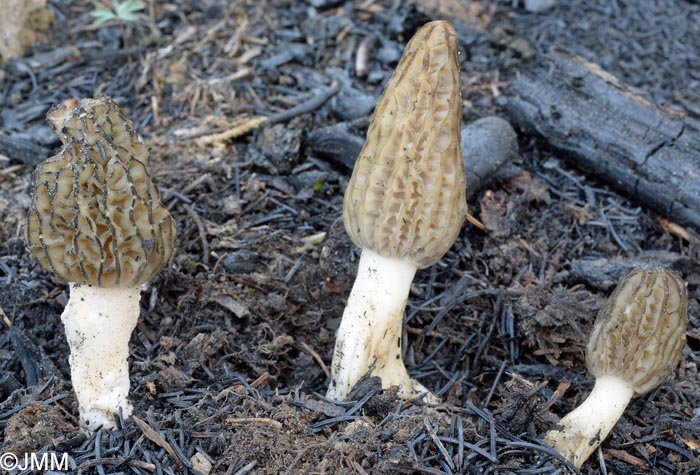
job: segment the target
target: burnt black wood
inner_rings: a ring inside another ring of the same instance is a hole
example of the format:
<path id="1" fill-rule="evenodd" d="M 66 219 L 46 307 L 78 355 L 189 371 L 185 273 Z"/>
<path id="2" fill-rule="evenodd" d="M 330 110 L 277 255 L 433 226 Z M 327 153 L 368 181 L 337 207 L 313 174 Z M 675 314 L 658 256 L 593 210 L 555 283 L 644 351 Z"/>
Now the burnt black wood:
<path id="1" fill-rule="evenodd" d="M 596 65 L 560 48 L 554 48 L 532 72 L 523 75 L 513 82 L 508 92 L 507 109 L 512 121 L 524 130 L 538 134 L 565 160 L 588 173 L 592 173 L 657 212 L 677 222 L 700 229 L 700 123 L 688 117 L 655 107 L 640 92 L 625 84 Z"/>
<path id="2" fill-rule="evenodd" d="M 0 136 L 0 154 L 7 156 L 10 160 L 34 166 L 46 159 L 49 155 L 48 149 L 29 141 L 5 136 Z"/>

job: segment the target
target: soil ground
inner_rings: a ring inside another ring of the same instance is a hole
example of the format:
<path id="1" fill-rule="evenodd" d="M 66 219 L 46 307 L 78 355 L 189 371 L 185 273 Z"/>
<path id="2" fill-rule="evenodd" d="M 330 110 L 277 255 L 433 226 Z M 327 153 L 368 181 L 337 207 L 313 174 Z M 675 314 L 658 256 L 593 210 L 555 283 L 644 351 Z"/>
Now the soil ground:
<path id="1" fill-rule="evenodd" d="M 469 210 L 488 230 L 466 224 L 454 246 L 439 263 L 416 274 L 405 320 L 405 361 L 411 373 L 445 401 L 435 407 L 400 399 L 367 380 L 347 404 L 324 400 L 336 329 L 355 274 L 358 252 L 344 232 L 341 215 L 343 191 L 352 170 L 313 151 L 308 138 L 313 131 L 341 122 L 362 138 L 374 104 L 409 37 L 426 21 L 447 16 L 459 23 L 465 124 L 485 115 L 502 115 L 509 82 L 535 62 L 554 44 L 564 45 L 642 90 L 661 108 L 700 117 L 700 5 L 679 0 L 559 2 L 542 12 L 528 11 L 522 2 L 243 0 L 229 2 L 150 1 L 138 21 L 92 26 L 92 2 L 49 1 L 57 20 L 28 57 L 9 63 L 0 73 L 0 135 L 20 141 L 31 153 L 0 158 L 0 307 L 6 316 L 0 339 L 0 448 L 14 454 L 48 449 L 70 454 L 75 473 L 352 474 L 428 473 L 575 474 L 538 439 L 586 397 L 594 382 L 585 370 L 584 348 L 596 315 L 615 283 L 580 272 L 583 261 L 598 258 L 608 270 L 658 258 L 660 250 L 689 284 L 690 312 L 687 344 L 674 376 L 649 394 L 634 400 L 601 448 L 580 471 L 584 474 L 700 474 L 700 239 L 692 228 L 680 233 L 644 207 L 571 167 L 534 137 L 520 134 L 520 160 L 484 190 L 470 190 Z M 138 420 L 123 421 L 119 430 L 85 436 L 78 431 L 77 404 L 71 390 L 65 337 L 59 316 L 67 300 L 67 287 L 44 272 L 26 252 L 21 237 L 34 165 L 57 151 L 60 144 L 43 119 L 52 103 L 107 94 L 125 108 L 152 151 L 150 170 L 179 229 L 178 253 L 171 268 L 160 273 L 143 293 L 141 318 L 130 344 L 131 397 Z M 261 115 L 278 119 L 220 143 L 207 139 Z M 367 75 L 357 75 L 354 57 L 363 40 L 371 44 Z M 326 92 L 333 96 L 319 105 L 308 100 Z M 305 113 L 277 115 L 304 103 Z"/>

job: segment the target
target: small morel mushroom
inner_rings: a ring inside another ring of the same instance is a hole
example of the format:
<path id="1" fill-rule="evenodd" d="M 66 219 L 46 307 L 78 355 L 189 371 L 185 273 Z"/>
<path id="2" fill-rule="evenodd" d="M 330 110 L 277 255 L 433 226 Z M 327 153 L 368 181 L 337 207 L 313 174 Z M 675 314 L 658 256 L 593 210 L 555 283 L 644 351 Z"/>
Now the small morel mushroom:
<path id="1" fill-rule="evenodd" d="M 344 400 L 357 381 L 372 368 L 372 375 L 381 378 L 383 388 L 397 386 L 399 395 L 404 398 L 425 394 L 430 401 L 436 400 L 424 386 L 409 377 L 402 358 L 402 321 L 411 282 L 417 269 L 428 267 L 440 259 L 457 238 L 466 215 L 465 178 L 460 145 L 461 100 L 457 37 L 450 23 L 436 20 L 423 26 L 409 42 L 397 67 L 376 107 L 365 144 L 357 160 L 345 194 L 343 218 L 346 230 L 355 244 L 362 248 L 357 277 L 344 311 L 335 346 L 328 397 L 335 400 Z"/>
<path id="2" fill-rule="evenodd" d="M 684 282 L 677 275 L 662 269 L 655 269 L 650 271 L 638 270 L 631 272 L 621 281 L 597 317 L 592 334 L 587 346 L 586 359 L 588 370 L 597 379 L 592 392 L 584 402 L 560 421 L 561 428 L 549 431 L 543 439 L 579 469 L 607 436 L 633 397 L 647 393 L 655 388 L 672 373 L 678 363 L 685 340 L 688 300 Z"/>
<path id="3" fill-rule="evenodd" d="M 158 190 L 149 177 L 146 167 L 149 151 L 132 125 L 110 98 L 83 99 L 76 109 L 56 105 L 48 113 L 48 120 L 60 137 L 63 147 L 57 155 L 40 164 L 34 172 L 34 190 L 25 233 L 27 247 L 41 265 L 70 283 L 70 298 L 62 316 L 70 349 L 71 380 L 78 400 L 82 427 L 91 430 L 114 427 L 114 413 L 120 410 L 126 418 L 133 409 L 127 398 L 130 386 L 128 372 L 128 342 L 139 315 L 140 287 L 155 275 L 173 256 L 177 234 L 175 222 L 161 203 Z"/>

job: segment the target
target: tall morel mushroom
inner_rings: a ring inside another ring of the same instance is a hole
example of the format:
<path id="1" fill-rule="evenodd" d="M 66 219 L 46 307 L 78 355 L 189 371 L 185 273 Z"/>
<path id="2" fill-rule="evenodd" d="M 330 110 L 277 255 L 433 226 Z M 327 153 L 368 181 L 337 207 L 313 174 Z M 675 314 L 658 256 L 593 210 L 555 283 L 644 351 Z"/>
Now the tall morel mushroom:
<path id="1" fill-rule="evenodd" d="M 587 347 L 586 358 L 588 370 L 597 379 L 592 392 L 581 405 L 561 419 L 559 424 L 561 428 L 549 431 L 544 439 L 579 469 L 607 436 L 634 396 L 646 394 L 655 388 L 672 373 L 678 363 L 685 340 L 688 301 L 687 292 L 683 280 L 674 274 L 661 268 L 649 271 L 639 270 L 631 272 L 622 280 L 598 315 Z"/>
<path id="2" fill-rule="evenodd" d="M 177 233 L 175 222 L 161 202 L 158 190 L 149 177 L 146 167 L 149 152 L 131 123 L 110 98 L 83 99 L 75 109 L 55 105 L 48 113 L 48 120 L 60 137 L 63 147 L 59 153 L 39 165 L 33 174 L 34 190 L 25 233 L 27 247 L 42 267 L 70 283 L 70 298 L 62 316 L 70 349 L 71 380 L 78 400 L 82 426 L 90 430 L 114 427 L 114 413 L 120 410 L 126 418 L 133 409 L 127 398 L 129 390 L 128 361 L 128 341 L 139 317 L 140 288 L 173 258 Z"/>
<path id="3" fill-rule="evenodd" d="M 409 42 L 397 67 L 376 107 L 365 144 L 357 160 L 345 194 L 343 216 L 346 230 L 355 244 L 362 248 L 357 277 L 344 311 L 335 346 L 328 398 L 343 400 L 358 380 L 372 368 L 371 375 L 380 377 L 384 388 L 397 386 L 399 396 L 406 398 L 425 393 L 430 401 L 435 399 L 426 388 L 409 377 L 402 358 L 402 329 L 403 315 L 411 283 L 417 269 L 430 266 L 441 258 L 457 238 L 466 214 L 466 185 L 460 145 L 461 99 L 457 37 L 450 23 L 436 20 L 423 26 Z"/>

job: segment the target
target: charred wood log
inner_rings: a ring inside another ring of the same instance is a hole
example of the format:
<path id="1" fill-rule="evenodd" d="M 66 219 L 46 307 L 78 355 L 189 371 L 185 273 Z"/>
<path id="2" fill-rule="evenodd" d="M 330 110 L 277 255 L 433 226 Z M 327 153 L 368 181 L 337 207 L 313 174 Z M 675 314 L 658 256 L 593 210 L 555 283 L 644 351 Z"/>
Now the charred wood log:
<path id="1" fill-rule="evenodd" d="M 19 328 L 12 326 L 9 329 L 9 339 L 21 363 L 25 376 L 25 380 L 27 388 L 32 387 L 49 378 L 53 377 L 60 381 L 60 375 L 53 363 L 42 348 L 25 335 Z"/>
<path id="2" fill-rule="evenodd" d="M 477 120 L 461 129 L 461 145 L 467 180 L 467 192 L 470 196 L 485 186 L 494 178 L 500 178 L 500 172 L 518 158 L 518 147 L 517 136 L 511 125 L 506 120 L 493 116 Z M 316 130 L 308 135 L 306 145 L 307 151 L 347 170 L 351 171 L 364 143 L 362 138 L 350 132 L 347 122 Z"/>
<path id="3" fill-rule="evenodd" d="M 636 199 L 642 204 L 675 221 L 700 229 L 700 124 L 688 117 L 659 109 L 652 104 L 637 90 L 621 82 L 598 66 L 562 49 L 556 48 L 529 74 L 523 75 L 512 84 L 508 93 L 507 109 L 512 121 L 526 131 L 538 134 L 565 159 L 575 166 L 595 175 Z"/>
<path id="4" fill-rule="evenodd" d="M 11 160 L 34 166 L 49 157 L 49 150 L 46 148 L 29 141 L 5 136 L 0 136 L 0 154 L 6 156 Z"/>
<path id="5" fill-rule="evenodd" d="M 500 178 L 500 173 L 507 165 L 511 165 L 517 160 L 519 152 L 518 147 L 517 135 L 510 123 L 503 119 L 495 116 L 490 116 L 479 119 L 465 127 L 461 131 L 461 145 L 467 181 L 467 192 L 470 196 L 487 185 L 494 178 Z"/>
<path id="6" fill-rule="evenodd" d="M 698 267 L 690 258 L 680 254 L 667 251 L 645 251 L 635 256 L 610 258 L 584 259 L 572 260 L 570 264 L 571 268 L 570 275 L 576 281 L 581 281 L 594 288 L 606 291 L 611 290 L 628 273 L 638 268 L 649 269 L 661 267 L 673 270 L 683 274 L 691 272 Z"/>

